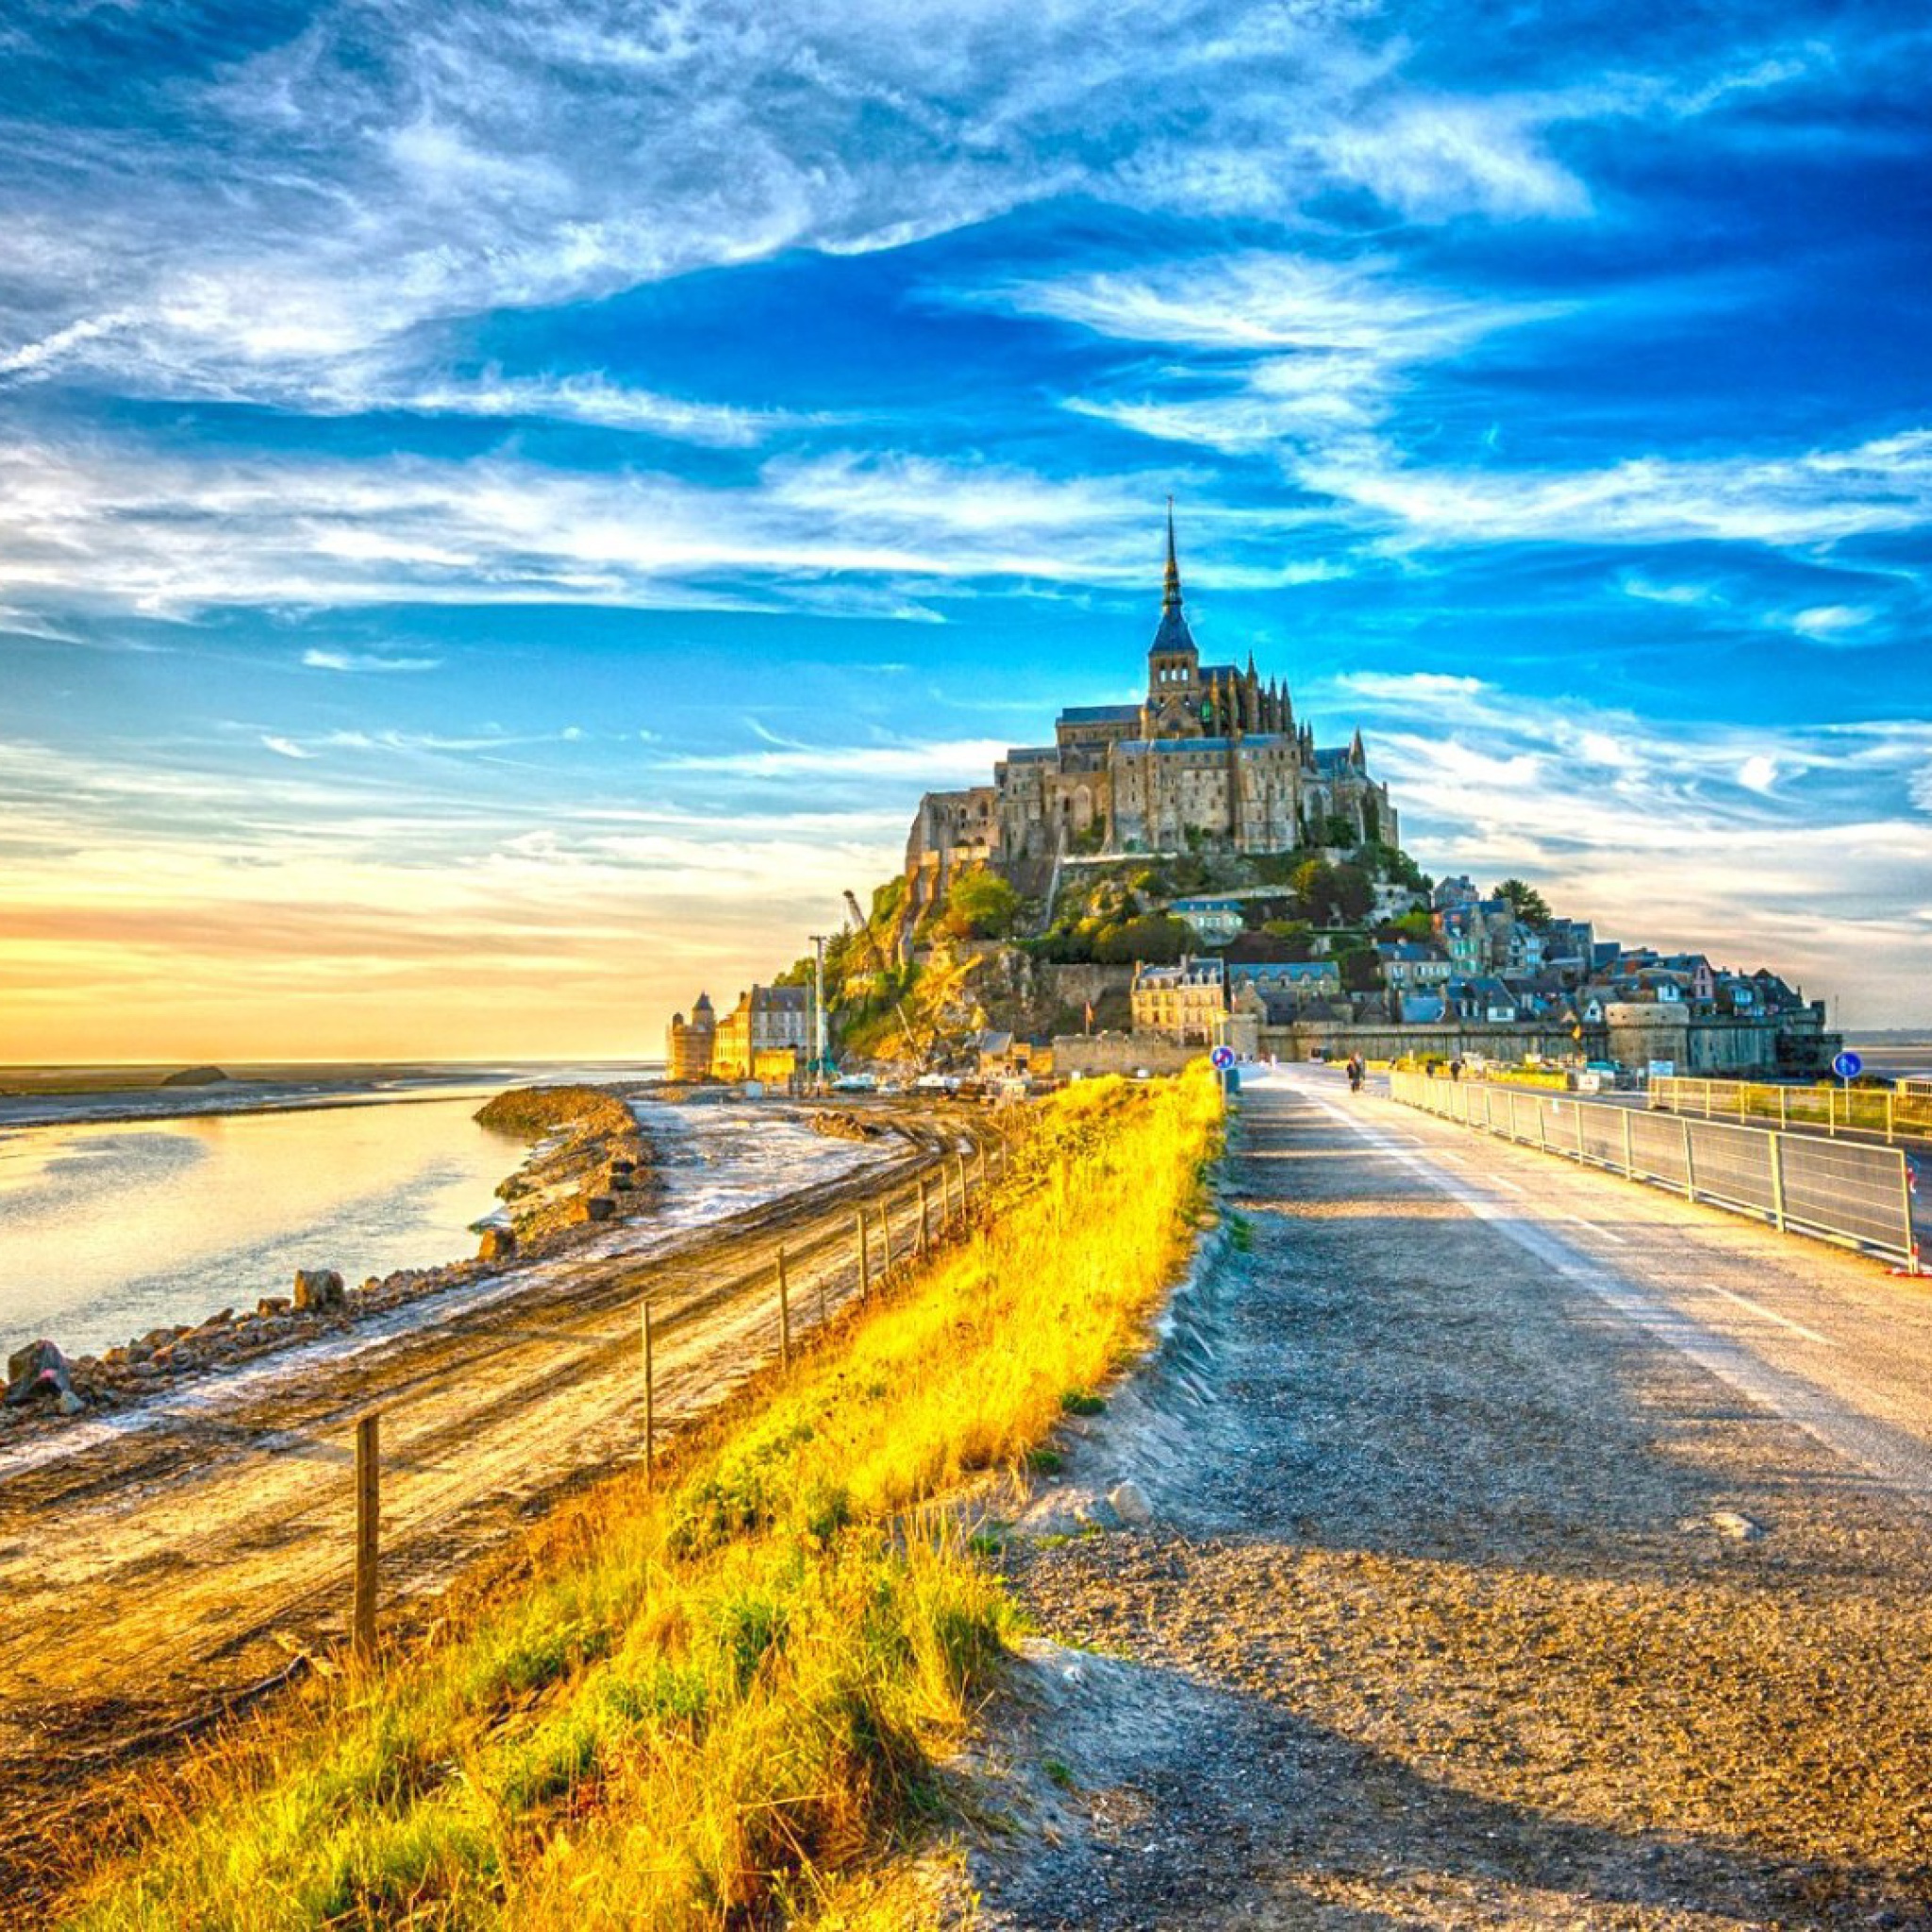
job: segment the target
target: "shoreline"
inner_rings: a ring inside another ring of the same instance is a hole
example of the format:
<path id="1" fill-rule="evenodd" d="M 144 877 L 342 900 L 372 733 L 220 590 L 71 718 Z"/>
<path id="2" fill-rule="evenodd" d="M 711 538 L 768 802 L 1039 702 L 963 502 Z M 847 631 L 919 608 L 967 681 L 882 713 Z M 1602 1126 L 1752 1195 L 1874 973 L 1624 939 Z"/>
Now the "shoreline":
<path id="1" fill-rule="evenodd" d="M 245 1386 L 251 1376 L 274 1377 L 276 1357 L 314 1347 L 320 1366 L 411 1332 L 420 1322 L 385 1320 L 461 1290 L 459 1313 L 491 1306 L 542 1283 L 548 1269 L 601 1259 L 600 1244 L 661 1220 L 672 1201 L 663 1147 L 635 1112 L 636 1103 L 682 1107 L 697 1093 L 666 1094 L 670 1082 L 611 1082 L 606 1091 L 630 1110 L 649 1165 L 602 1216 L 575 1212 L 606 1175 L 602 1165 L 582 1161 L 583 1143 L 569 1134 L 540 1134 L 525 1143 L 524 1158 L 496 1185 L 497 1207 L 472 1224 L 472 1238 L 488 1249 L 491 1230 L 514 1224 L 519 1193 L 540 1196 L 542 1210 L 535 1231 L 500 1251 L 399 1268 L 350 1286 L 333 1270 L 310 1271 L 336 1282 L 332 1298 L 297 1309 L 285 1287 L 258 1295 L 252 1307 L 231 1305 L 193 1323 L 165 1324 L 113 1348 L 65 1357 L 74 1389 L 86 1407 L 66 1414 L 48 1399 L 0 1410 L 0 1479 L 143 1424 L 142 1411 L 161 1420 L 168 1411 L 155 1400 L 197 1402 Z M 764 1116 L 814 1132 L 811 1110 L 781 1103 Z M 525 1177 L 541 1174 L 553 1163 L 553 1179 L 530 1186 Z M 379 1332 L 359 1342 L 357 1330 L 378 1323 Z"/>

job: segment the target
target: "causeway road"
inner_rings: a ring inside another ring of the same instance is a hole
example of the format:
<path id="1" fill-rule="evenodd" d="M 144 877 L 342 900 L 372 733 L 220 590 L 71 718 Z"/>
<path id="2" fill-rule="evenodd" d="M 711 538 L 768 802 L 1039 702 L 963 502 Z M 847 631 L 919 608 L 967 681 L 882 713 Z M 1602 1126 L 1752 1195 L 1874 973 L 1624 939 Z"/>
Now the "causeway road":
<path id="1" fill-rule="evenodd" d="M 1836 1249 L 1794 1239 L 1348 1090 L 1337 1072 L 1292 1068 L 1242 1092 L 1224 1194 L 1235 1237 L 1176 1301 L 1167 1341 L 1094 1419 L 1071 1423 L 1064 1471 L 1041 1484 L 1008 1536 L 1004 1563 L 1039 1630 L 1024 1688 L 990 1719 L 984 1762 L 1018 1824 L 970 1851 L 987 1927 L 1607 1927 L 1932 1926 L 1932 1288 Z M 1103 1500 L 1124 1477 L 1141 1492 L 1127 1519 Z"/>

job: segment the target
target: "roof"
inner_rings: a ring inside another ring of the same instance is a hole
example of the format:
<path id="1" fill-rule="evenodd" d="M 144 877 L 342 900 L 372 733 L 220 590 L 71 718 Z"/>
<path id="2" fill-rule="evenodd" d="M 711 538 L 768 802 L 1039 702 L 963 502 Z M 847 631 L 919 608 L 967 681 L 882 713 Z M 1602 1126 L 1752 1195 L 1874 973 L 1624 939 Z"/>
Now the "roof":
<path id="1" fill-rule="evenodd" d="M 1138 722 L 1141 708 L 1135 704 L 1118 705 L 1064 708 L 1058 715 L 1058 723 L 1067 724 Z"/>
<path id="2" fill-rule="evenodd" d="M 1194 653 L 1197 649 L 1182 611 L 1176 607 L 1164 611 L 1149 650 L 1149 655 L 1174 653 Z"/>
<path id="3" fill-rule="evenodd" d="M 1197 895 L 1174 899 L 1171 904 L 1170 909 L 1176 912 L 1226 910 L 1240 913 L 1242 908 L 1242 901 L 1238 897 L 1205 895 Z"/>

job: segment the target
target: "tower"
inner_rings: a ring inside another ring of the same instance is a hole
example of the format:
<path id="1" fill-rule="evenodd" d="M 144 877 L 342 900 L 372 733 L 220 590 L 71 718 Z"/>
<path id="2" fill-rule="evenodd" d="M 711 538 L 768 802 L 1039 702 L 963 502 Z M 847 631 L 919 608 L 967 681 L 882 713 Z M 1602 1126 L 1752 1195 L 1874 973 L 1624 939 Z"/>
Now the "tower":
<path id="1" fill-rule="evenodd" d="M 1141 736 L 1152 739 L 1202 735 L 1204 705 L 1210 695 L 1202 685 L 1198 651 L 1185 617 L 1175 545 L 1173 498 L 1168 499 L 1166 557 L 1160 621 L 1148 653 L 1148 688 L 1141 723 Z"/>

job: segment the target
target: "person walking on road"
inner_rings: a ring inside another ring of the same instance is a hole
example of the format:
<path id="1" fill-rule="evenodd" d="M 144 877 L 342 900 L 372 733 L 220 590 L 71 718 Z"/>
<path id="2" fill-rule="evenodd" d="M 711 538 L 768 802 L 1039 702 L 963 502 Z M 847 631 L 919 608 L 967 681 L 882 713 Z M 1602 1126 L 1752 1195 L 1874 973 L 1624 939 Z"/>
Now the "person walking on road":
<path id="1" fill-rule="evenodd" d="M 1365 1064 L 1358 1051 L 1350 1056 L 1346 1069 L 1349 1085 L 1352 1092 L 1358 1092 L 1362 1086 L 1365 1071 Z"/>

